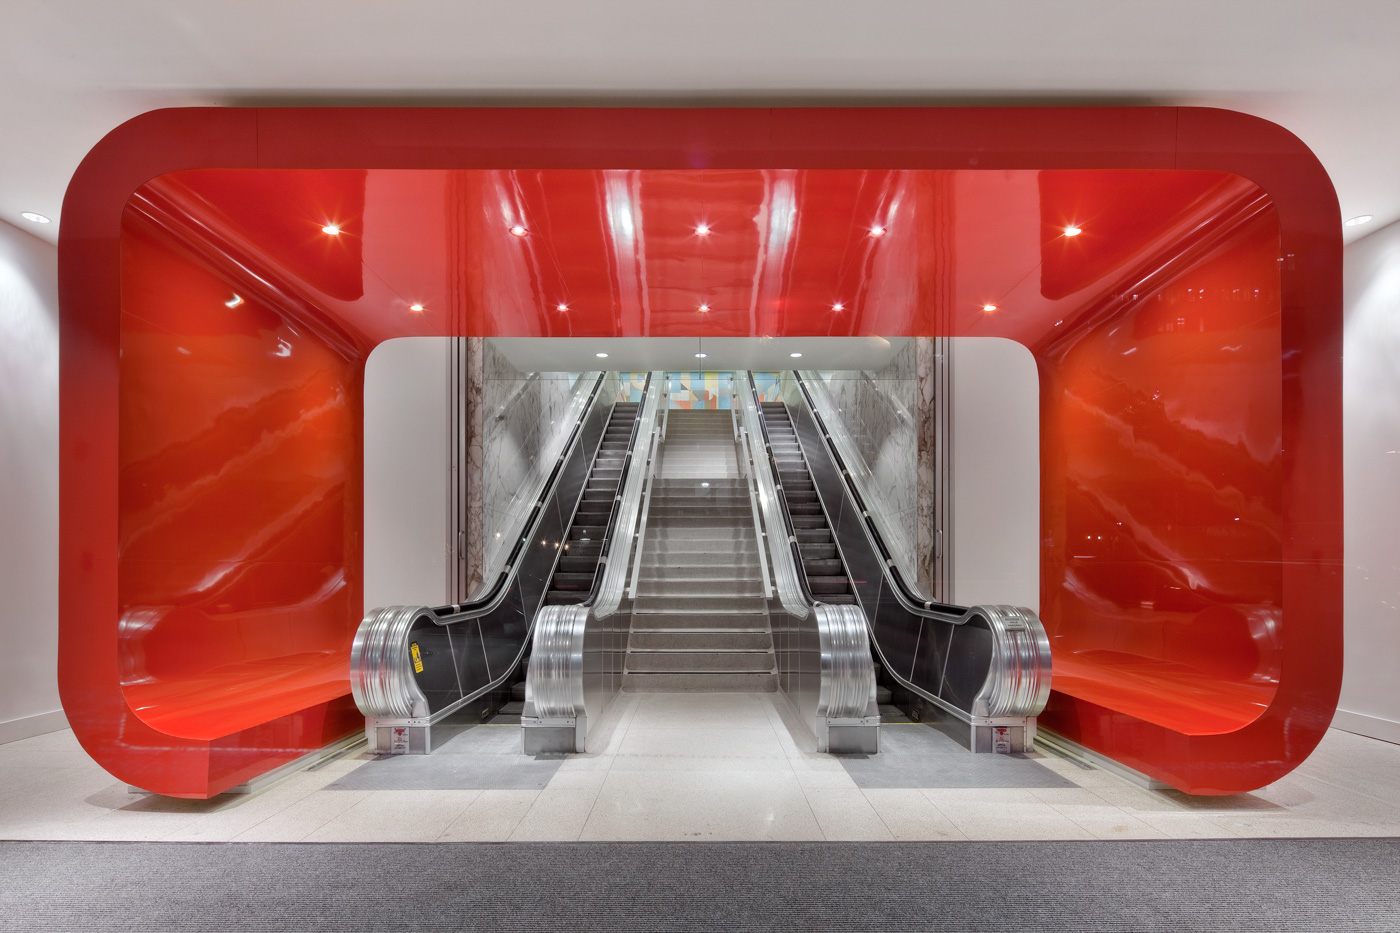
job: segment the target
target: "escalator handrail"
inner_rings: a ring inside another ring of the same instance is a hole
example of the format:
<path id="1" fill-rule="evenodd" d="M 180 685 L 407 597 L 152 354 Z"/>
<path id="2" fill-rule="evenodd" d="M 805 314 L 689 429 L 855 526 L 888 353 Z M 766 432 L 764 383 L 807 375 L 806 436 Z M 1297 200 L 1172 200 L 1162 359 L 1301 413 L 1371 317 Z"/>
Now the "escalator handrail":
<path id="1" fill-rule="evenodd" d="M 448 625 L 482 616 L 496 608 L 507 593 L 521 554 L 533 538 L 544 516 L 544 508 L 560 478 L 561 471 L 578 443 L 583 427 L 596 405 L 607 402 L 600 397 L 607 373 L 600 373 L 579 416 L 576 420 L 524 523 L 506 562 L 489 591 L 479 597 L 460 604 L 451 604 L 430 609 L 434 622 L 440 625 Z"/>
<path id="2" fill-rule="evenodd" d="M 767 530 L 768 546 L 778 595 L 784 610 L 800 619 L 806 619 L 815 600 L 803 573 L 796 569 L 802 565 L 796 534 L 787 510 L 778 499 L 782 486 L 767 429 L 757 399 L 757 393 L 751 372 L 745 372 L 742 379 L 736 379 L 740 386 L 743 427 L 747 434 L 762 443 L 766 469 L 759 468 L 754 470 L 763 522 Z"/>
<path id="3" fill-rule="evenodd" d="M 615 502 L 605 534 L 591 595 L 583 604 L 591 609 L 594 617 L 605 618 L 618 610 L 625 589 L 629 556 L 634 542 L 642 491 L 648 472 L 645 468 L 637 469 L 636 447 L 640 439 L 646 437 L 650 443 L 654 430 L 662 379 L 662 373 L 652 372 L 648 376 L 643 388 L 643 400 L 633 424 Z"/>
<path id="4" fill-rule="evenodd" d="M 974 609 L 927 599 L 909 584 L 885 541 L 847 464 L 841 454 L 802 374 L 794 370 L 793 376 L 808 411 L 820 432 L 829 454 L 836 465 L 846 491 L 856 506 L 866 532 L 880 557 L 886 578 L 894 584 L 893 591 L 899 601 L 912 612 L 923 617 L 934 618 L 954 624 L 964 624 L 975 613 Z"/>

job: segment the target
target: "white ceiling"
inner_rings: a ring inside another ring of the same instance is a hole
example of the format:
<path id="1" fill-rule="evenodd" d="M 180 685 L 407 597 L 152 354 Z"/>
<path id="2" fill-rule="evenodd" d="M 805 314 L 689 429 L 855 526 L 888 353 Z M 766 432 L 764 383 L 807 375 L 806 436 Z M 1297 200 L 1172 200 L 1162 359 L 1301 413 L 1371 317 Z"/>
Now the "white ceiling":
<path id="1" fill-rule="evenodd" d="M 492 343 L 520 372 L 574 372 L 601 369 L 638 372 L 654 370 L 705 371 L 816 369 L 848 371 L 881 369 L 890 362 L 910 338 L 863 337 L 735 338 L 692 337 L 642 338 L 493 338 Z M 597 358 L 599 352 L 608 353 L 606 358 Z M 707 355 L 697 359 L 697 351 Z"/>
<path id="2" fill-rule="evenodd" d="M 110 129 L 141 112 L 165 106 L 335 103 L 1050 103 L 1185 104 L 1225 107 L 1269 118 L 1295 132 L 1319 155 L 1337 187 L 1344 216 L 1373 213 L 1378 220 L 1347 232 L 1351 240 L 1400 218 L 1400 119 L 1400 4 L 1393 0 L 932 0 L 706 0 L 692 4 L 660 0 L 393 0 L 0 0 L 0 218 L 54 241 L 57 223 L 39 227 L 19 219 L 22 209 L 58 217 L 66 184 L 80 158 Z"/>

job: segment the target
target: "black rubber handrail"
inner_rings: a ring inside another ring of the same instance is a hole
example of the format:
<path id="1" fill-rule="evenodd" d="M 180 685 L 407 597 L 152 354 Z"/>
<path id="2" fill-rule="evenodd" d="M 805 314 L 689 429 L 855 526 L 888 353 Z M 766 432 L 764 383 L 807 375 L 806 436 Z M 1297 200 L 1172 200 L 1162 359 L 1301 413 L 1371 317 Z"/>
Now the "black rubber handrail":
<path id="1" fill-rule="evenodd" d="M 849 478 L 851 473 L 831 438 L 829 430 L 815 404 L 810 391 L 800 374 L 793 370 L 795 381 L 822 436 L 828 451 L 838 469 L 847 493 L 856 504 L 864 526 L 880 555 L 886 578 L 895 585 L 902 600 L 910 604 L 909 608 L 923 616 L 941 618 L 945 615 L 954 615 L 962 618 L 943 620 L 956 623 L 965 621 L 969 610 L 965 607 L 926 599 L 906 581 L 870 514 L 868 507 Z"/>
<path id="2" fill-rule="evenodd" d="M 598 377 L 580 416 L 574 425 L 535 503 L 522 527 L 531 530 L 517 539 L 504 566 L 489 591 L 482 596 L 464 603 L 441 606 L 430 610 L 438 624 L 445 625 L 458 621 L 455 616 L 472 617 L 487 609 L 498 599 L 509 584 L 520 558 L 539 520 L 542 509 L 558 481 L 569 454 L 591 412 L 608 374 L 604 371 Z"/>

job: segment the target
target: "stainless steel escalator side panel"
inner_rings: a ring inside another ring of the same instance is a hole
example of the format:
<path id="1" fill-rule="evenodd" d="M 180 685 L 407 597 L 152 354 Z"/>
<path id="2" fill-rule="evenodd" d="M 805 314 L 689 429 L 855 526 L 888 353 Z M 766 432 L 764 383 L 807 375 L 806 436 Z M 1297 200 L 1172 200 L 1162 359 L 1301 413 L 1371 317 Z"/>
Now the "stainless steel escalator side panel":
<path id="1" fill-rule="evenodd" d="M 860 605 L 831 605 L 816 600 L 804 585 L 805 575 L 797 568 L 796 541 L 788 525 L 771 464 L 771 453 L 748 372 L 736 373 L 733 384 L 739 388 L 734 401 L 740 409 L 742 429 L 751 444 L 763 446 L 762 455 L 755 448 L 754 490 L 766 540 L 778 598 L 769 601 L 779 685 L 823 752 L 875 754 L 879 749 L 880 718 L 875 698 L 876 680 L 866 618 Z"/>
<path id="2" fill-rule="evenodd" d="M 589 732 L 600 721 L 607 707 L 620 692 L 630 623 L 630 604 L 623 601 L 630 555 L 641 516 L 640 505 L 647 472 L 646 465 L 634 456 L 639 448 L 648 449 L 658 428 L 659 401 L 664 391 L 664 373 L 652 373 L 633 440 L 613 528 L 613 537 L 603 558 L 602 581 L 584 604 L 543 606 L 536 616 L 531 657 L 526 677 L 526 699 L 521 719 L 522 747 L 526 754 L 586 752 Z"/>

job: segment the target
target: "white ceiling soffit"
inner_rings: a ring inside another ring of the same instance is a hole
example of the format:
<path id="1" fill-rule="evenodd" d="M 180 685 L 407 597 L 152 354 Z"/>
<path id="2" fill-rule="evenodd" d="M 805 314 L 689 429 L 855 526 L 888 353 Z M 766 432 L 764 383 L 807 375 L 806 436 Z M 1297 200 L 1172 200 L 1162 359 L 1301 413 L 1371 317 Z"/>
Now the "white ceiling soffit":
<path id="1" fill-rule="evenodd" d="M 911 338 L 890 338 L 869 337 L 727 338 L 491 338 L 491 342 L 519 372 L 576 372 L 602 369 L 625 371 L 719 371 L 742 370 L 773 371 L 793 369 L 838 370 L 879 370 L 889 363 Z M 707 356 L 697 359 L 696 352 L 704 352 Z M 608 353 L 606 358 L 598 358 L 599 352 Z"/>
<path id="2" fill-rule="evenodd" d="M 1374 222 L 1344 231 L 1349 241 L 1400 218 L 1400 174 L 1393 166 L 1400 144 L 1400 20 L 1396 0 L 987 0 L 891 0 L 877 4 L 814 0 L 713 0 L 689 4 L 634 0 L 539 0 L 516 4 L 469 0 L 3 0 L 0 4 L 0 106 L 5 144 L 0 146 L 0 218 L 53 242 L 60 224 L 36 225 L 18 218 L 24 210 L 58 219 L 65 187 L 80 159 L 113 127 L 145 111 L 173 106 L 495 103 L 617 104 L 622 102 L 736 104 L 1149 104 L 1214 106 L 1251 113 L 1288 127 L 1318 154 L 1337 187 L 1343 217 L 1376 214 Z"/>

